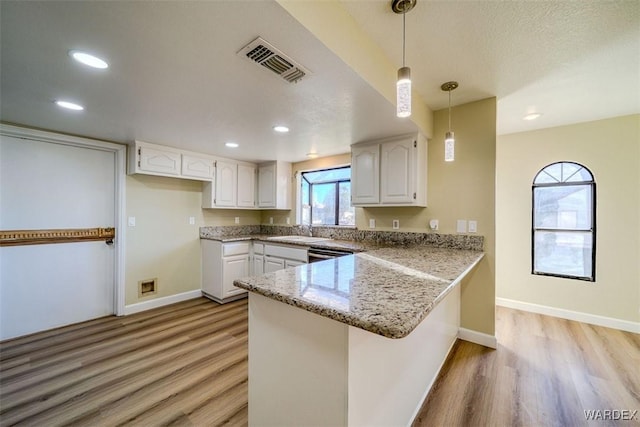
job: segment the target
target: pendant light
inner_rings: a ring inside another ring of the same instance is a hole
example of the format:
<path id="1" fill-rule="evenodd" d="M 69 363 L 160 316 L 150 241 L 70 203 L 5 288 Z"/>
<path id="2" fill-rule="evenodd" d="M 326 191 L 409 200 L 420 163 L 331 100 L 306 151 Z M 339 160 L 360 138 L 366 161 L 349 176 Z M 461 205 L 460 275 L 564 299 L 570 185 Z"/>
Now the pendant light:
<path id="1" fill-rule="evenodd" d="M 397 117 L 409 117 L 411 114 L 411 72 L 410 68 L 405 66 L 405 47 L 406 25 L 406 13 L 414 8 L 417 0 L 393 0 L 391 5 L 393 12 L 403 15 L 403 49 L 402 54 L 403 58 L 402 62 L 402 66 L 398 71 L 398 77 L 396 85 L 397 103 Z"/>
<path id="2" fill-rule="evenodd" d="M 445 161 L 449 162 L 454 161 L 455 155 L 454 151 L 455 145 L 454 133 L 451 129 L 451 91 L 456 89 L 458 86 L 458 82 L 452 81 L 441 84 L 441 90 L 449 92 L 448 115 L 448 130 L 446 133 L 444 142 L 445 146 Z"/>

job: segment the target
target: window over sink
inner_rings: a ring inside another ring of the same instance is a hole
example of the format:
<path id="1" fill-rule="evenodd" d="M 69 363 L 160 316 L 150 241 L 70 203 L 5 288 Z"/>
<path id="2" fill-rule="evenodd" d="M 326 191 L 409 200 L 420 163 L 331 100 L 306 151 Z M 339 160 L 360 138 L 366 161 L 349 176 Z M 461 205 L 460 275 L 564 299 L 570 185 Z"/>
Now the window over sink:
<path id="1" fill-rule="evenodd" d="M 300 204 L 301 220 L 302 224 L 319 225 L 340 225 L 351 226 L 355 225 L 355 212 L 351 204 L 351 166 L 345 166 L 336 168 L 307 171 L 301 173 L 301 193 Z"/>

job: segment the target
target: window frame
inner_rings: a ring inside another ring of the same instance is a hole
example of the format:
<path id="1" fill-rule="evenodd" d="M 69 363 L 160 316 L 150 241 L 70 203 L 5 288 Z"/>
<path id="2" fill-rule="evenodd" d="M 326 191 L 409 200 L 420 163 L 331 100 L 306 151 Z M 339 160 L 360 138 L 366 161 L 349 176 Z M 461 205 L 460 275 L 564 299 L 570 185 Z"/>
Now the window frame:
<path id="1" fill-rule="evenodd" d="M 547 165 L 538 171 L 534 177 L 532 184 L 531 199 L 532 203 L 531 208 L 532 213 L 531 218 L 531 274 L 536 275 L 572 279 L 591 282 L 596 282 L 596 191 L 596 182 L 593 174 L 585 165 L 571 161 L 558 161 Z M 587 232 L 591 234 L 591 276 L 580 276 L 542 271 L 537 271 L 535 267 L 536 231 L 576 233 L 583 233 Z M 587 229 L 536 227 L 536 205 L 535 200 L 536 192 L 536 188 L 567 187 L 568 186 L 582 186 L 589 187 L 591 192 L 591 227 Z M 544 183 L 536 183 L 537 178 L 548 169 L 559 164 L 571 164 L 577 166 L 579 169 L 563 181 Z M 591 179 L 588 181 L 566 181 L 581 169 L 589 173 Z"/>
<path id="2" fill-rule="evenodd" d="M 347 179 L 329 180 L 310 183 L 305 177 L 305 174 L 310 173 L 327 171 L 339 169 L 349 169 L 351 173 L 351 164 L 343 165 L 318 169 L 305 170 L 300 172 L 300 183 L 299 188 L 302 189 L 302 182 L 305 181 L 309 187 L 309 218 L 310 226 L 313 226 L 313 211 L 314 213 L 313 204 L 313 186 L 319 184 L 335 184 L 334 217 L 334 224 L 315 224 L 318 226 L 340 226 L 351 227 L 355 226 L 355 222 L 353 225 L 339 225 L 340 199 L 340 184 L 345 183 L 351 183 L 351 178 Z M 352 207 L 351 202 L 349 202 L 349 207 Z"/>

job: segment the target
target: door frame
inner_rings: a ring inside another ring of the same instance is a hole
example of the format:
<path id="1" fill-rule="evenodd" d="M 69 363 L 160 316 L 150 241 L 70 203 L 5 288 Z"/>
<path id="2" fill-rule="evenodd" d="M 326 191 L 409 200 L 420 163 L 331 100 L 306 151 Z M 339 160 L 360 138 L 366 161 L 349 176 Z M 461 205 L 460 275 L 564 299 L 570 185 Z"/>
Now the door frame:
<path id="1" fill-rule="evenodd" d="M 120 316 L 125 314 L 125 223 L 126 159 L 127 146 L 122 144 L 63 134 L 0 123 L 0 134 L 11 137 L 90 149 L 111 152 L 115 154 L 115 176 L 114 225 L 116 229 L 116 237 L 114 241 L 115 254 L 114 259 L 114 314 Z"/>

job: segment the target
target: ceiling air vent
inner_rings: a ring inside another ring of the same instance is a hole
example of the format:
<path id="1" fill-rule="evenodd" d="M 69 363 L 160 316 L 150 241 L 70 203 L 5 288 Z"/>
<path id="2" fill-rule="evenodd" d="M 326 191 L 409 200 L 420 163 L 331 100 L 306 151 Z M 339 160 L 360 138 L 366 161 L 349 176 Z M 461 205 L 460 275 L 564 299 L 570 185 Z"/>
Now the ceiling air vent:
<path id="1" fill-rule="evenodd" d="M 304 77 L 311 74 L 309 70 L 302 66 L 269 43 L 262 38 L 258 37 L 238 52 L 238 54 L 254 62 L 259 64 L 277 74 L 290 83 L 296 83 Z"/>

